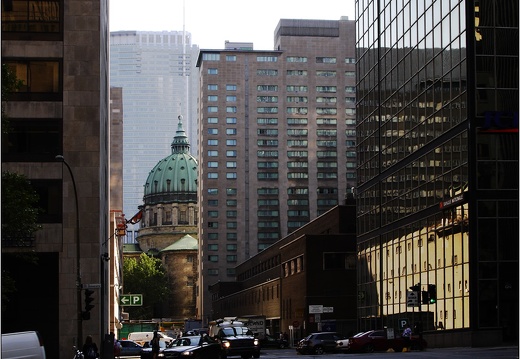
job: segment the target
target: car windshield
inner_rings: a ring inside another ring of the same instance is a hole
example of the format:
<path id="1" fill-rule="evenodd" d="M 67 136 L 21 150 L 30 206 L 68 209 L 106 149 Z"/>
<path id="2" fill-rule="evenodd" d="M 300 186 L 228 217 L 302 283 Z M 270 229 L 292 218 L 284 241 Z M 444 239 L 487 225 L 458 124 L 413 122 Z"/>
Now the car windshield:
<path id="1" fill-rule="evenodd" d="M 228 328 L 223 328 L 222 331 L 223 332 L 225 336 L 244 335 L 248 335 L 250 334 L 248 328 L 246 327 L 232 327 Z"/>

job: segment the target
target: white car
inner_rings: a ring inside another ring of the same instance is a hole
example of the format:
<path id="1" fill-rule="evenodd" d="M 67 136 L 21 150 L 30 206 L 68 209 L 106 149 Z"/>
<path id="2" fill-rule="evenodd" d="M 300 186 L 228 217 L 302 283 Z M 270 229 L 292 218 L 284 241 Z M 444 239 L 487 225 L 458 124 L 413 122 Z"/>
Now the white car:
<path id="1" fill-rule="evenodd" d="M 344 338 L 336 341 L 336 351 L 339 352 L 346 352 L 348 349 L 348 344 L 349 340 L 348 338 Z"/>

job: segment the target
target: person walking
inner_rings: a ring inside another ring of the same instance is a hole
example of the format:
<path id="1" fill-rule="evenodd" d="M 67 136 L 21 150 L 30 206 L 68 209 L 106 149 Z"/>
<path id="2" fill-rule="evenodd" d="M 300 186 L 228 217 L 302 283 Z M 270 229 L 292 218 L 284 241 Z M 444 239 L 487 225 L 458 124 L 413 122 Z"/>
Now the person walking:
<path id="1" fill-rule="evenodd" d="M 97 345 L 93 342 L 93 339 L 91 335 L 88 335 L 83 346 L 82 351 L 83 354 L 85 359 L 95 359 L 99 357 L 98 349 Z"/>
<path id="2" fill-rule="evenodd" d="M 157 330 L 154 330 L 153 335 L 152 342 L 151 340 L 152 352 L 152 357 L 153 359 L 157 359 L 159 354 L 160 349 L 159 342 L 159 338 Z"/>
<path id="3" fill-rule="evenodd" d="M 406 324 L 405 327 L 404 332 L 403 330 L 402 336 L 404 340 L 405 345 L 403 349 L 403 351 L 410 351 L 411 343 L 411 339 L 412 331 L 408 324 Z"/>

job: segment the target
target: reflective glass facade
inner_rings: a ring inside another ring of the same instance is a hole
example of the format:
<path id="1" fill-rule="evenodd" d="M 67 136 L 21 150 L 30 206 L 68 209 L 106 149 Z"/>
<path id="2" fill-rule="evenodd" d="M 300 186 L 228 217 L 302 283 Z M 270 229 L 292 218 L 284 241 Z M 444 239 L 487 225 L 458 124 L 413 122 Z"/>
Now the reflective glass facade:
<path id="1" fill-rule="evenodd" d="M 496 331 L 498 340 L 518 339 L 518 23 L 518 1 L 423 1 L 356 1 L 358 94 L 357 123 L 358 180 L 357 196 L 358 252 L 358 314 L 361 330 L 388 327 L 399 329 L 403 319 L 431 334 L 449 333 L 453 329 L 471 331 L 470 341 L 478 340 L 478 331 Z M 436 300 L 421 304 L 429 285 L 435 286 Z M 411 306 L 410 287 L 419 285 L 419 304 Z"/>

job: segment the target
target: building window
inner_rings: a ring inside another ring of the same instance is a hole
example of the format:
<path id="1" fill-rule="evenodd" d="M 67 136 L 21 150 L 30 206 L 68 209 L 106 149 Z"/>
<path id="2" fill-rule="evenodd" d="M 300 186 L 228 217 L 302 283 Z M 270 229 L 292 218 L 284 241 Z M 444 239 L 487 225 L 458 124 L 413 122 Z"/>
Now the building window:
<path id="1" fill-rule="evenodd" d="M 209 106 L 207 107 L 208 113 L 214 113 L 218 112 L 218 107 L 216 106 Z"/>
<path id="2" fill-rule="evenodd" d="M 226 204 L 227 206 L 236 207 L 237 205 L 237 200 L 228 199 L 227 201 L 226 199 Z"/>
<path id="3" fill-rule="evenodd" d="M 209 139 L 207 142 L 208 146 L 218 146 L 218 140 L 216 139 Z"/>
<path id="4" fill-rule="evenodd" d="M 212 91 L 213 90 L 218 90 L 218 84 L 208 84 L 208 90 Z"/>
<path id="5" fill-rule="evenodd" d="M 316 63 L 334 64 L 338 63 L 337 62 L 336 57 L 316 57 Z"/>
<path id="6" fill-rule="evenodd" d="M 278 58 L 277 56 L 257 56 L 257 62 L 277 62 Z"/>
<path id="7" fill-rule="evenodd" d="M 237 173 L 235 172 L 227 172 L 226 175 L 226 179 L 236 179 L 237 177 Z"/>
<path id="8" fill-rule="evenodd" d="M 208 217 L 211 218 L 217 218 L 218 216 L 218 211 L 208 211 L 207 214 L 208 212 Z"/>
<path id="9" fill-rule="evenodd" d="M 335 77 L 336 75 L 336 71 L 329 71 L 317 70 L 316 72 L 316 76 L 325 77 Z"/>
<path id="10" fill-rule="evenodd" d="M 218 195 L 218 189 L 216 188 L 209 188 L 208 191 L 208 195 Z"/>
<path id="11" fill-rule="evenodd" d="M 227 161 L 226 164 L 226 168 L 236 168 L 237 166 L 237 162 L 235 161 Z"/>
<path id="12" fill-rule="evenodd" d="M 214 172 L 208 172 L 208 179 L 218 179 L 218 173 Z"/>
<path id="13" fill-rule="evenodd" d="M 208 117 L 207 122 L 209 124 L 217 124 L 218 122 L 218 118 L 216 117 Z"/>
<path id="14" fill-rule="evenodd" d="M 307 70 L 287 70 L 287 76 L 307 76 Z"/>
<path id="15" fill-rule="evenodd" d="M 40 100 L 47 101 L 58 101 L 62 99 L 62 80 L 61 76 L 62 70 L 61 61 L 53 61 L 33 59 L 28 60 L 26 59 L 14 60 L 6 58 L 2 60 L 11 70 L 21 82 L 21 87 L 10 95 L 10 100 L 19 101 L 29 100 L 34 101 Z M 5 1 L 1 4 L 5 6 Z M 5 13 L 2 10 L 2 15 Z"/>
<path id="16" fill-rule="evenodd" d="M 237 140 L 233 139 L 230 139 L 226 140 L 226 145 L 229 146 L 236 146 L 237 144 Z"/>
<path id="17" fill-rule="evenodd" d="M 237 111 L 237 107 L 235 106 L 227 106 L 226 108 L 226 112 L 229 113 L 236 113 Z"/>
<path id="18" fill-rule="evenodd" d="M 233 95 L 231 95 L 233 96 L 230 95 L 226 96 L 226 101 L 229 102 L 235 102 L 237 101 L 237 97 Z"/>
<path id="19" fill-rule="evenodd" d="M 218 155 L 218 151 L 214 150 L 209 150 L 211 151 L 207 151 L 208 155 L 208 157 L 217 157 Z"/>
<path id="20" fill-rule="evenodd" d="M 278 70 L 274 69 L 258 69 L 257 71 L 257 75 L 262 76 L 277 76 L 278 74 Z"/>
<path id="21" fill-rule="evenodd" d="M 237 157 L 237 151 L 235 150 L 227 150 L 226 152 L 226 156 L 229 157 Z"/>
<path id="22" fill-rule="evenodd" d="M 227 128 L 226 131 L 226 135 L 236 135 L 237 133 L 237 129 L 235 128 Z"/>
<path id="23" fill-rule="evenodd" d="M 226 260 L 229 264 L 229 262 L 237 262 L 237 255 L 228 255 L 226 256 Z"/>
<path id="24" fill-rule="evenodd" d="M 218 262 L 218 255 L 208 255 L 208 261 L 211 262 Z"/>
<path id="25" fill-rule="evenodd" d="M 208 268 L 208 275 L 213 276 L 218 276 L 219 272 L 219 270 L 218 269 L 214 269 L 210 268 L 209 270 Z M 217 260 L 218 262 L 218 257 Z"/>
<path id="26" fill-rule="evenodd" d="M 237 193 L 237 189 L 235 188 L 227 188 L 226 190 L 226 194 L 229 195 L 236 195 Z"/>
<path id="27" fill-rule="evenodd" d="M 237 238 L 237 233 L 231 232 L 233 233 L 226 233 L 226 239 L 229 240 L 236 241 L 238 237 Z"/>
<path id="28" fill-rule="evenodd" d="M 236 55 L 226 55 L 226 61 L 233 62 L 237 61 L 237 59 Z"/>
<path id="29" fill-rule="evenodd" d="M 208 250 L 211 251 L 218 251 L 218 244 L 209 244 L 208 246 Z"/>
<path id="30" fill-rule="evenodd" d="M 237 118 L 235 117 L 227 117 L 226 120 L 226 124 L 236 124 L 237 122 Z"/>
<path id="31" fill-rule="evenodd" d="M 25 36 L 21 33 L 27 33 L 31 40 L 61 40 L 62 16 L 63 0 L 57 1 L 35 1 L 29 2 L 25 0 L 2 1 L 2 38 L 7 40 L 20 39 Z M 29 6 L 36 3 L 37 5 Z"/>
<path id="32" fill-rule="evenodd" d="M 218 96 L 216 95 L 209 95 L 208 97 L 208 101 L 210 102 L 214 102 L 218 101 Z"/>
<path id="33" fill-rule="evenodd" d="M 278 88 L 278 86 L 276 85 L 257 85 L 257 91 L 262 92 L 277 92 Z"/>
<path id="34" fill-rule="evenodd" d="M 208 74 L 213 75 L 219 74 L 218 73 L 218 69 L 214 68 L 208 68 Z"/>
<path id="35" fill-rule="evenodd" d="M 276 118 L 257 118 L 257 124 L 262 125 L 277 125 L 278 123 L 278 119 Z"/>
<path id="36" fill-rule="evenodd" d="M 208 134 L 211 135 L 218 135 L 218 129 L 216 128 L 208 128 Z"/>
<path id="37" fill-rule="evenodd" d="M 218 222 L 214 222 L 210 221 L 208 223 L 208 228 L 218 228 Z"/>
<path id="38" fill-rule="evenodd" d="M 293 62 L 302 63 L 306 63 L 307 61 L 307 57 L 295 56 L 288 56 L 286 59 L 287 62 Z"/>
<path id="39" fill-rule="evenodd" d="M 203 55 L 202 59 L 206 61 L 219 61 L 220 59 L 220 54 L 218 53 L 203 53 Z"/>
<path id="40" fill-rule="evenodd" d="M 33 161 L 44 162 L 55 162 L 55 155 L 63 152 L 63 144 L 62 119 L 37 119 L 39 120 L 9 118 L 9 123 L 10 131 L 2 133 L 2 161 L 6 162 L 10 162 L 14 161 L 19 162 Z"/>

